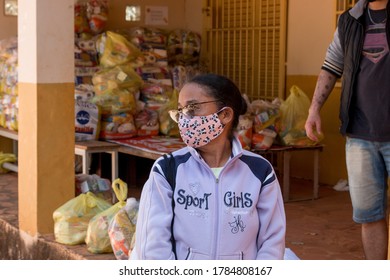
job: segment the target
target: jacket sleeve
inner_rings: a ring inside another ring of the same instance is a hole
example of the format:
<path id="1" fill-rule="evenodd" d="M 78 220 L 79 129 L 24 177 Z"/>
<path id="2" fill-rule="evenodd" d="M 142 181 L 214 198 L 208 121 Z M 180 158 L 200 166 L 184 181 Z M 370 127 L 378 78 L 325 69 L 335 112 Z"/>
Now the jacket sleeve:
<path id="1" fill-rule="evenodd" d="M 344 55 L 340 40 L 340 38 L 339 29 L 337 28 L 334 34 L 333 40 L 329 46 L 326 53 L 325 60 L 322 66 L 322 69 L 327 71 L 333 74 L 339 78 L 342 76 L 344 68 Z"/>
<path id="2" fill-rule="evenodd" d="M 130 259 L 155 260 L 171 260 L 176 258 L 172 250 L 171 235 L 172 207 L 172 188 L 164 177 L 153 169 L 148 180 L 145 184 L 142 191 L 136 228 L 136 237 L 135 246 L 131 254 Z"/>
<path id="3" fill-rule="evenodd" d="M 270 166 L 271 171 L 265 180 L 263 184 L 259 199 L 257 204 L 257 208 L 260 225 L 260 230 L 257 241 L 258 247 L 257 260 L 281 260 L 284 258 L 285 244 L 286 222 L 284 206 L 279 183 L 273 170 Z"/>

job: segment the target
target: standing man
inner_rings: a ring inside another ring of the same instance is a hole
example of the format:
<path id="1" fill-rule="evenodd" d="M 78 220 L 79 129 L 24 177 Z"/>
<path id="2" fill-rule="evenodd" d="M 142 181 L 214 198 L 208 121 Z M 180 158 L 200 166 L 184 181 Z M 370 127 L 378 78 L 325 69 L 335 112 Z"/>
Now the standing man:
<path id="1" fill-rule="evenodd" d="M 307 135 L 310 139 L 317 141 L 316 133 L 321 133 L 320 110 L 333 89 L 337 79 L 343 76 L 339 116 L 341 121 L 340 132 L 346 136 L 346 161 L 351 198 L 353 209 L 353 220 L 362 226 L 362 241 L 366 259 L 387 259 L 388 231 L 386 219 L 387 197 L 387 181 L 390 170 L 390 57 L 389 53 L 390 31 L 390 22 L 388 18 L 390 7 L 387 0 L 359 0 L 354 7 L 345 12 L 340 16 L 337 28 L 332 42 L 328 48 L 323 66 L 320 72 L 305 127 Z"/>

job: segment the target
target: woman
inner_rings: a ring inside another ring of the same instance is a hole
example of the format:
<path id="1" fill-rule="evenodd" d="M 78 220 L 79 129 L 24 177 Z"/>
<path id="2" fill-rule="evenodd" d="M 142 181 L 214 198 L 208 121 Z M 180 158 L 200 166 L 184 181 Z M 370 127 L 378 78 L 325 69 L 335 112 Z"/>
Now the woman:
<path id="1" fill-rule="evenodd" d="M 150 176 L 143 189 L 141 197 L 136 233 L 136 243 L 130 259 L 283 259 L 285 247 L 285 212 L 279 184 L 271 164 L 261 156 L 242 149 L 240 142 L 235 138 L 234 133 L 240 115 L 246 112 L 247 106 L 239 90 L 232 81 L 223 76 L 212 74 L 197 75 L 180 90 L 178 102 L 178 110 L 171 110 L 170 115 L 178 124 L 181 136 L 187 147 L 174 152 L 171 157 L 158 159 L 153 165 Z"/>

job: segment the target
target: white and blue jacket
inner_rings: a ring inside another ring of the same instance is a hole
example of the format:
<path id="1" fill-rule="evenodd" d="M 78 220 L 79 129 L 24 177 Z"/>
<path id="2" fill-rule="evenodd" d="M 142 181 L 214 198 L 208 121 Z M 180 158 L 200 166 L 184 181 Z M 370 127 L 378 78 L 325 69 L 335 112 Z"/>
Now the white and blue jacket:
<path id="1" fill-rule="evenodd" d="M 211 259 L 283 259 L 285 247 L 285 240 L 286 222 L 283 201 L 279 184 L 271 164 L 261 156 L 242 149 L 238 140 L 234 138 L 231 159 L 225 164 L 217 180 L 211 169 L 194 148 L 186 147 L 173 153 L 176 173 L 174 191 L 166 179 L 173 170 L 168 170 L 168 160 L 161 157 L 154 163 L 149 178 L 144 187 L 142 192 L 136 230 L 136 244 L 129 259 L 151 259 L 155 260 L 170 259 L 206 260 Z M 173 231 L 174 242 L 171 241 Z M 171 203 L 174 196 L 174 205 Z"/>

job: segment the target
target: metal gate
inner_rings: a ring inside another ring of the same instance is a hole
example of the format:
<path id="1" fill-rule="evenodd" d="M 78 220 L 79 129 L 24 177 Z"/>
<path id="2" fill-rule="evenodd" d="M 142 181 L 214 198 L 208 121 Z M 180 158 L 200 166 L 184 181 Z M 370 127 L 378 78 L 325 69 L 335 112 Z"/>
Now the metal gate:
<path id="1" fill-rule="evenodd" d="M 277 97 L 284 98 L 285 86 L 286 29 L 286 20 L 287 0 L 203 0 L 203 14 L 204 22 L 202 58 L 206 60 L 209 71 L 227 76 L 232 79 L 251 100 L 258 99 L 273 99 Z"/>

